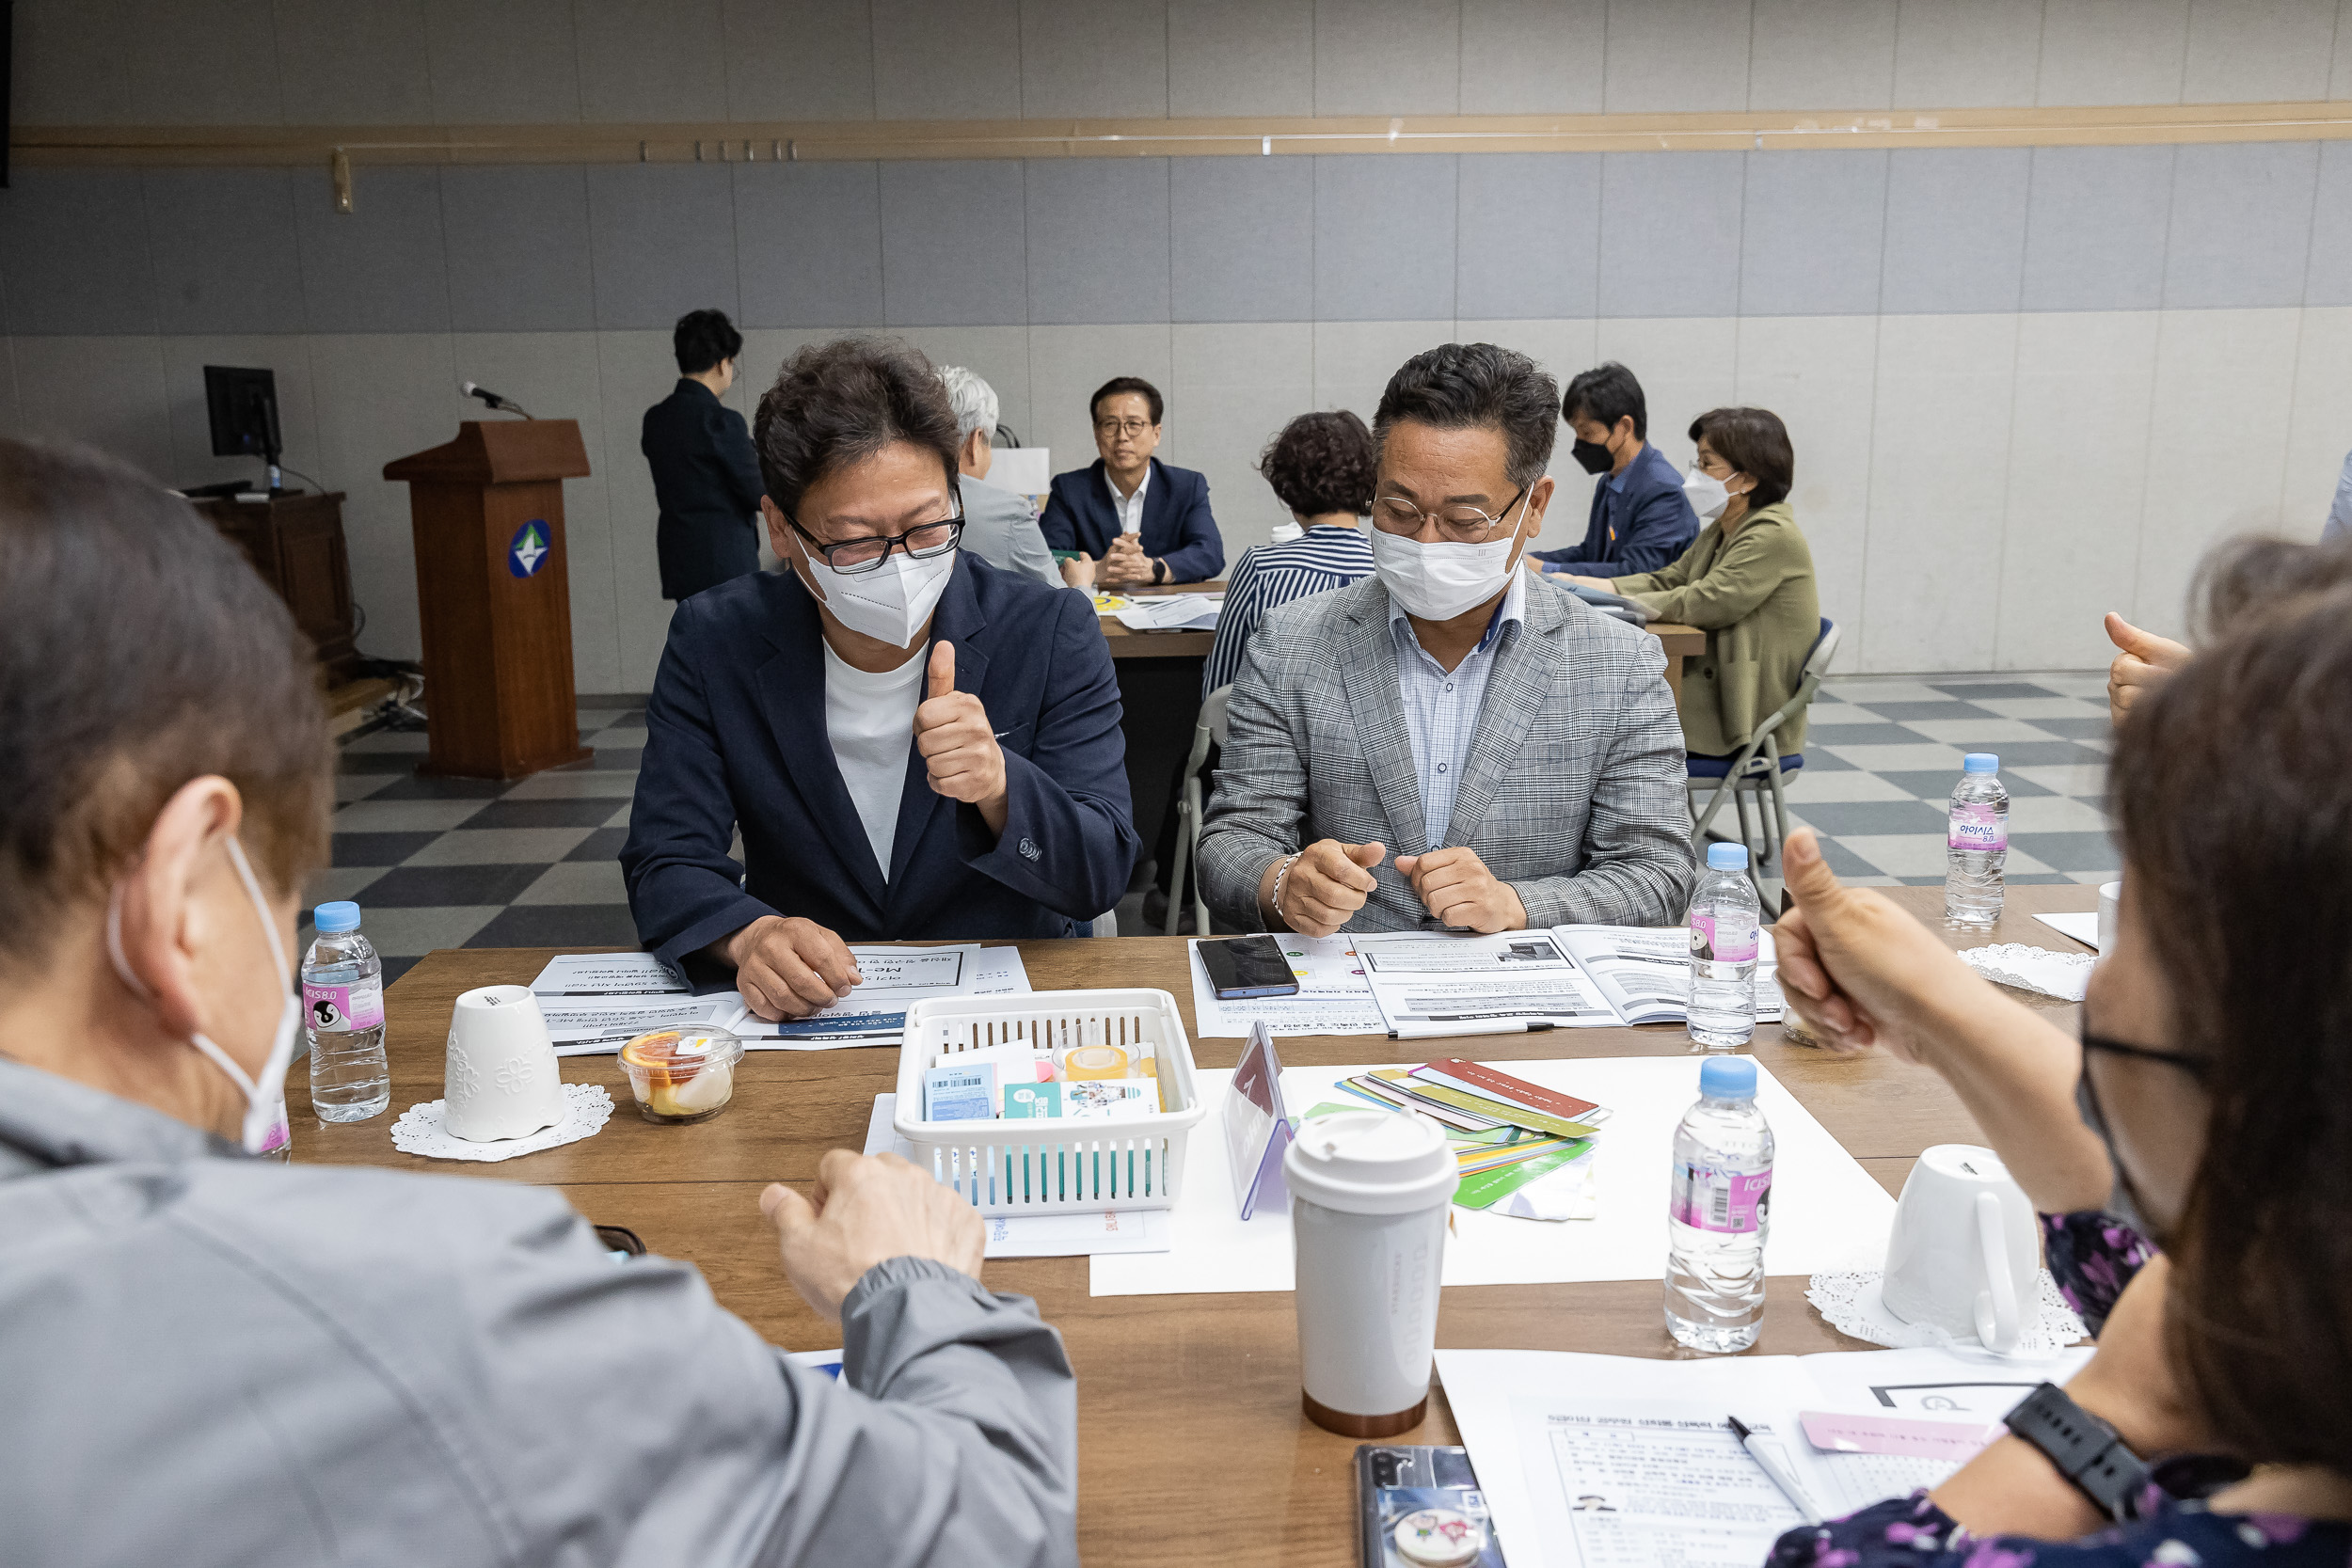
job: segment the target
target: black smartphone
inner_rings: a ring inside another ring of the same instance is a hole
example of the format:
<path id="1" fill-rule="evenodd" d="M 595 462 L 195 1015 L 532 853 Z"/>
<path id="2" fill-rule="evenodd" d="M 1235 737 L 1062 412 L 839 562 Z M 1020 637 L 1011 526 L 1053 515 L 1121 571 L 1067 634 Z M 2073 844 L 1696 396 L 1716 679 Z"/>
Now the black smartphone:
<path id="1" fill-rule="evenodd" d="M 1295 994 L 1298 990 L 1297 979 L 1277 939 L 1267 934 L 1201 942 L 1198 948 L 1216 997 L 1221 1000 Z"/>
<path id="2" fill-rule="evenodd" d="M 1486 1505 L 1465 1449 L 1457 1447 L 1363 1445 L 1356 1450 L 1362 1568 L 1504 1568 L 1504 1560 L 1494 1534 Z"/>

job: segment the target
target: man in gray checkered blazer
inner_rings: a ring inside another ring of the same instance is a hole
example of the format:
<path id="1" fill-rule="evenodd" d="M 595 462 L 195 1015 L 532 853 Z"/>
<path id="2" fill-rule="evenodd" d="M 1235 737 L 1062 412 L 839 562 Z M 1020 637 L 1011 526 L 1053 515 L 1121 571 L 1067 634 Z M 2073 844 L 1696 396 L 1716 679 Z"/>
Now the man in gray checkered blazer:
<path id="1" fill-rule="evenodd" d="M 1556 384 L 1525 356 L 1489 344 L 1449 344 L 1416 356 L 1393 376 L 1378 406 L 1380 463 L 1372 536 L 1377 575 L 1277 609 L 1252 635 L 1229 703 L 1229 733 L 1200 846 L 1200 879 L 1211 910 L 1230 924 L 1322 936 L 1340 929 L 1458 928 L 1490 932 L 1581 922 L 1652 926 L 1679 923 L 1694 879 L 1681 731 L 1664 676 L 1661 644 L 1519 567 L 1554 485 L 1546 473 L 1558 410 Z"/>

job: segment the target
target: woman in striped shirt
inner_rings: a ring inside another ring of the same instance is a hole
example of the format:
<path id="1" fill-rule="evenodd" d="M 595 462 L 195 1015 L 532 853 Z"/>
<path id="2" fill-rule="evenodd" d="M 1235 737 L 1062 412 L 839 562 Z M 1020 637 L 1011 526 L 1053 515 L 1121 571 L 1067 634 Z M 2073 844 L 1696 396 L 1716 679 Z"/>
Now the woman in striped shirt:
<path id="1" fill-rule="evenodd" d="M 1370 431 L 1354 412 L 1310 413 L 1293 419 L 1263 451 L 1258 467 L 1302 531 L 1295 538 L 1246 550 L 1229 579 L 1213 649 L 1203 669 L 1203 699 L 1235 679 L 1249 634 L 1273 608 L 1298 598 L 1344 586 L 1373 572 L 1373 554 L 1360 526 L 1374 500 L 1376 451 Z"/>

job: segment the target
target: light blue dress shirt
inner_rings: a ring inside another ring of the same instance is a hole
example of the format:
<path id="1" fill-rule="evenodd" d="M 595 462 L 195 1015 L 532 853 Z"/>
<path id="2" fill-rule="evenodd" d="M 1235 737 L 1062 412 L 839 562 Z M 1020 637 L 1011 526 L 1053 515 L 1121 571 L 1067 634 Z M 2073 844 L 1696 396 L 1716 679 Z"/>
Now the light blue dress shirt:
<path id="1" fill-rule="evenodd" d="M 1411 745 L 1424 816 L 1424 847 L 1430 850 L 1443 847 L 1455 796 L 1498 647 L 1507 626 L 1523 622 L 1526 574 L 1514 562 L 1509 585 L 1480 641 L 1454 671 L 1448 673 L 1422 646 L 1404 610 L 1391 596 L 1390 614 L 1401 701 Z"/>
<path id="2" fill-rule="evenodd" d="M 2347 453 L 2331 508 L 2323 529 L 2322 541 L 2329 541 L 2352 536 L 2352 453 Z"/>

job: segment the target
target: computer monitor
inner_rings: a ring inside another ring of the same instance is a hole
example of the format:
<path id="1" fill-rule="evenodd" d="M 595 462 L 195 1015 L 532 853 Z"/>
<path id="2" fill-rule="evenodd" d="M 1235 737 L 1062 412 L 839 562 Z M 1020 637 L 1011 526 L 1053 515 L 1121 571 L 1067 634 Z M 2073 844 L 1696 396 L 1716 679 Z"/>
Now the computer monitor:
<path id="1" fill-rule="evenodd" d="M 278 461 L 281 446 L 273 371 L 262 368 L 203 367 L 213 455 L 251 455 L 261 457 L 266 466 L 269 490 L 276 492 L 282 488 Z"/>

